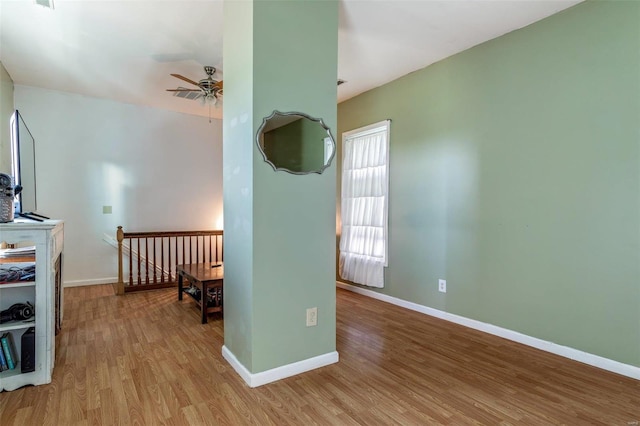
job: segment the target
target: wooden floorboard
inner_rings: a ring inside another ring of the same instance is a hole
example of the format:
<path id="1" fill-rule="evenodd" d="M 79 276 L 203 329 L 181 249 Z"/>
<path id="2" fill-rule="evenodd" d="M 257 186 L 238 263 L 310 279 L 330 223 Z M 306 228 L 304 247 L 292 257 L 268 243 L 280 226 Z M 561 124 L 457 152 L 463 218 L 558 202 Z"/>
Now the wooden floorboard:
<path id="1" fill-rule="evenodd" d="M 635 426 L 640 422 L 640 381 L 621 376 L 425 315 L 342 290 L 337 289 L 337 346 L 339 363 L 251 390 L 220 355 L 223 342 L 223 320 L 212 314 L 208 324 L 200 324 L 198 311 L 189 300 L 178 302 L 175 288 L 114 296 L 111 285 L 65 288 L 65 315 L 62 332 L 57 336 L 56 364 L 52 384 L 0 393 L 0 425 L 314 425 L 465 425 L 469 424 L 508 425 L 589 424 Z"/>

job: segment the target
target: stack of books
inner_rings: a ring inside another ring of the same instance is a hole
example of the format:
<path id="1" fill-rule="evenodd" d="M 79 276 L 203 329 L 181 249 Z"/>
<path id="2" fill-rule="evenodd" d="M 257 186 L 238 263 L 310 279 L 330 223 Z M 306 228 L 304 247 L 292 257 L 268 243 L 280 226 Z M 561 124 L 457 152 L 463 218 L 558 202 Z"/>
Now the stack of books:
<path id="1" fill-rule="evenodd" d="M 0 338 L 0 371 L 15 369 L 18 363 L 15 346 L 13 341 L 12 334 L 6 331 Z"/>
<path id="2" fill-rule="evenodd" d="M 0 259 L 7 259 L 18 258 L 31 257 L 35 256 L 35 246 L 28 246 L 24 247 L 0 249 Z"/>

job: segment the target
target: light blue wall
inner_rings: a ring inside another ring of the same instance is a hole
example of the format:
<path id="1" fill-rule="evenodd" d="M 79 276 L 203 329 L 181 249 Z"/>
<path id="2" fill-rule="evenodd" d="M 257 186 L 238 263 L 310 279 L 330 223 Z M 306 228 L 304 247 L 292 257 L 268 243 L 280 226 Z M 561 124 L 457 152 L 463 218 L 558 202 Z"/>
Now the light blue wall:
<path id="1" fill-rule="evenodd" d="M 14 111 L 14 89 L 13 80 L 0 61 L 0 172 L 11 175 L 10 126 L 9 127 L 10 118 Z"/>
<path id="2" fill-rule="evenodd" d="M 390 255 L 383 293 L 640 367 L 640 4 L 636 2 L 593 2 L 589 1 L 525 28 L 476 47 L 352 99 L 339 105 L 339 133 L 388 118 L 392 119 L 390 155 Z M 438 278 L 447 279 L 448 293 L 437 292 Z"/>
<path id="3" fill-rule="evenodd" d="M 117 251 L 103 240 L 105 234 L 114 236 L 118 225 L 130 232 L 217 229 L 222 226 L 222 121 L 202 117 L 82 95 L 27 86 L 15 85 L 15 105 L 22 115 L 36 143 L 37 204 L 39 213 L 65 221 L 65 253 L 64 280 L 67 285 L 90 285 L 117 281 Z M 190 165 L 189 171 L 177 175 L 177 162 Z M 103 214 L 104 205 L 112 207 L 112 214 Z"/>

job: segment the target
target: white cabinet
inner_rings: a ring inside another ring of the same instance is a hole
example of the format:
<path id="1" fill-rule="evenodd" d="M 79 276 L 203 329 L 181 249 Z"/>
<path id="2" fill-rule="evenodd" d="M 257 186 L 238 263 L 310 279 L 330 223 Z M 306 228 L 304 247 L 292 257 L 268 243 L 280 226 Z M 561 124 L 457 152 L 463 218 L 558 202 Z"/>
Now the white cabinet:
<path id="1" fill-rule="evenodd" d="M 50 383 L 55 359 L 55 333 L 61 327 L 63 293 L 62 280 L 63 222 L 58 220 L 46 220 L 42 222 L 34 222 L 28 221 L 0 224 L 0 243 L 5 243 L 10 246 L 23 247 L 35 246 L 35 256 L 29 255 L 0 259 L 0 269 L 6 270 L 10 267 L 17 271 L 35 263 L 35 278 L 27 277 L 17 281 L 9 279 L 4 274 L 4 283 L 0 283 L 0 310 L 5 310 L 16 303 L 31 303 L 35 308 L 35 316 L 29 321 L 13 321 L 0 323 L 0 336 L 6 333 L 11 333 L 17 360 L 16 368 L 0 372 L 0 390 L 13 390 L 26 385 L 37 385 Z M 22 373 L 22 335 L 32 327 L 35 327 L 35 371 Z"/>

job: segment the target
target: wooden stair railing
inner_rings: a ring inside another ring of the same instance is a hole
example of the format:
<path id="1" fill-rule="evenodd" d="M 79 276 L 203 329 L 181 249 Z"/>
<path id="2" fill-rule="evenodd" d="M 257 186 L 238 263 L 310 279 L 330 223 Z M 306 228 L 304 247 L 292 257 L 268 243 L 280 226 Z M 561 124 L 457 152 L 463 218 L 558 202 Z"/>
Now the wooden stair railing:
<path id="1" fill-rule="evenodd" d="M 177 285 L 176 265 L 211 262 L 222 262 L 223 258 L 223 230 L 195 231 L 128 232 L 124 232 L 122 226 L 118 226 L 116 235 L 118 244 L 118 281 L 115 285 L 116 294 L 122 295 L 128 292 L 164 288 Z M 123 256 L 128 256 L 128 262 L 124 262 Z M 128 280 L 124 279 L 125 274 L 129 275 Z"/>

